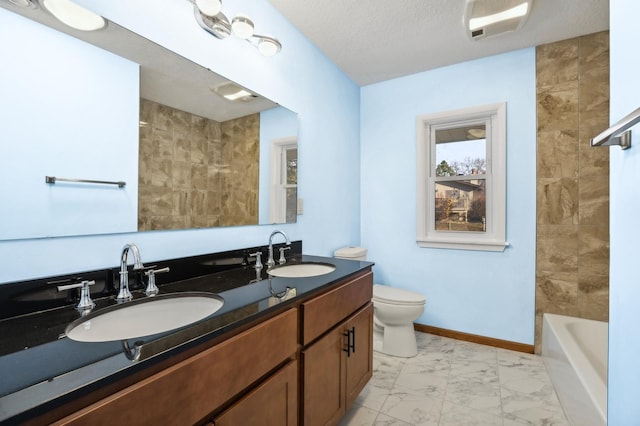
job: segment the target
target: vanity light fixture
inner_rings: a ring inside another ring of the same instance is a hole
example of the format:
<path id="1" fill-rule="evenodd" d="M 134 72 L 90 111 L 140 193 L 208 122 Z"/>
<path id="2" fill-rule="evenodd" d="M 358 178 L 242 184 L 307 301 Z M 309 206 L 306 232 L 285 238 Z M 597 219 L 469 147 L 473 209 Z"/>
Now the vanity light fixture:
<path id="1" fill-rule="evenodd" d="M 278 53 L 282 47 L 281 43 L 275 38 L 270 36 L 255 34 L 254 29 L 254 23 L 250 17 L 243 15 L 238 15 L 230 21 L 221 11 L 221 0 L 188 0 L 195 4 L 194 11 L 196 20 L 202 29 L 219 39 L 224 39 L 233 34 L 238 37 L 244 39 L 257 48 L 259 52 L 265 56 L 272 56 Z M 220 9 L 216 6 L 220 4 Z"/>
<path id="2" fill-rule="evenodd" d="M 195 4 L 202 13 L 208 16 L 214 16 L 221 12 L 222 4 L 221 0 L 195 0 Z"/>
<path id="3" fill-rule="evenodd" d="M 524 25 L 530 13 L 533 0 L 467 0 L 464 17 L 464 22 L 465 30 L 471 39 L 476 40 L 518 30 Z"/>
<path id="4" fill-rule="evenodd" d="M 244 39 L 248 39 L 254 35 L 254 26 L 253 21 L 248 17 L 243 15 L 239 15 L 234 17 L 231 24 L 232 30 L 233 33 L 240 38 Z"/>
<path id="5" fill-rule="evenodd" d="M 44 7 L 60 21 L 65 24 L 73 28 L 84 31 L 93 31 L 101 29 L 106 26 L 106 22 L 104 18 L 85 8 L 69 0 L 41 0 Z"/>
<path id="6" fill-rule="evenodd" d="M 265 56 L 270 57 L 274 55 L 279 52 L 282 46 L 278 40 L 272 37 L 268 36 L 258 36 L 257 47 L 261 54 Z"/>

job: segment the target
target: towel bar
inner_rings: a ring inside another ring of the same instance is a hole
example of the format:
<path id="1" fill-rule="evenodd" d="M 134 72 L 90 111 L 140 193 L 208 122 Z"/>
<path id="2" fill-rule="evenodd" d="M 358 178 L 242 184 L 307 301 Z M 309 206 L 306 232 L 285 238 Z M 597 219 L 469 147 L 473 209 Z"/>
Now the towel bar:
<path id="1" fill-rule="evenodd" d="M 640 108 L 638 108 L 604 131 L 602 132 L 591 140 L 591 146 L 619 146 L 624 150 L 631 147 L 631 127 L 640 122 Z"/>
<path id="2" fill-rule="evenodd" d="M 122 181 L 104 181 L 96 180 L 80 179 L 76 179 L 58 178 L 54 176 L 45 176 L 45 182 L 48 184 L 54 184 L 59 181 L 62 182 L 80 183 L 101 184 L 112 185 L 116 185 L 120 188 L 126 187 L 126 182 Z"/>

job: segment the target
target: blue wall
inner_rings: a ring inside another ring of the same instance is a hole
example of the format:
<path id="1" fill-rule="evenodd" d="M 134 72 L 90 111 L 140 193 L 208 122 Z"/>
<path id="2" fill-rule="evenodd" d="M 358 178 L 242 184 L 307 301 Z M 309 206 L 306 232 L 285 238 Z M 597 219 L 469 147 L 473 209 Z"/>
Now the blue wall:
<path id="1" fill-rule="evenodd" d="M 610 426 L 637 425 L 640 421 L 640 406 L 637 395 L 640 388 L 640 366 L 637 361 L 640 351 L 640 279 L 638 267 L 640 236 L 640 227 L 637 220 L 640 209 L 640 126 L 635 126 L 632 137 L 634 146 L 629 150 L 623 151 L 616 147 L 610 148 L 610 276 L 609 377 L 608 409 Z M 638 48 L 640 40 L 637 30 L 638 18 L 640 14 L 640 3 L 636 0 L 619 0 L 610 2 L 610 40 L 611 92 L 610 115 L 612 124 L 640 106 L 640 81 L 637 76 L 640 63 Z"/>
<path id="2" fill-rule="evenodd" d="M 360 243 L 359 214 L 359 88 L 265 0 L 240 0 L 225 2 L 224 11 L 232 16 L 242 11 L 254 18 L 257 33 L 270 33 L 278 37 L 284 46 L 281 53 L 271 58 L 262 57 L 254 47 L 239 39 L 218 40 L 200 29 L 193 17 L 193 6 L 185 0 L 161 0 L 153 2 L 152 8 L 146 0 L 132 0 L 124 2 L 82 0 L 78 2 L 112 20 L 299 113 L 299 196 L 304 198 L 304 213 L 295 224 L 272 226 L 255 226 L 212 229 L 28 240 L 0 242 L 0 283 L 43 276 L 118 265 L 121 248 L 127 241 L 139 244 L 144 261 L 192 255 L 266 243 L 272 229 L 284 229 L 292 239 L 304 239 L 305 253 L 330 255 L 337 246 Z"/>
<path id="3" fill-rule="evenodd" d="M 438 327 L 529 344 L 534 342 L 535 279 L 535 176 L 536 170 L 535 49 L 527 49 L 442 68 L 365 87 L 361 90 L 361 222 L 362 244 L 369 249 L 369 258 L 376 262 L 375 274 L 377 282 L 422 292 L 427 298 L 425 313 L 417 322 Z M 422 248 L 417 247 L 416 166 L 416 117 L 425 114 L 494 103 L 507 102 L 507 240 L 512 245 L 502 253 Z"/>

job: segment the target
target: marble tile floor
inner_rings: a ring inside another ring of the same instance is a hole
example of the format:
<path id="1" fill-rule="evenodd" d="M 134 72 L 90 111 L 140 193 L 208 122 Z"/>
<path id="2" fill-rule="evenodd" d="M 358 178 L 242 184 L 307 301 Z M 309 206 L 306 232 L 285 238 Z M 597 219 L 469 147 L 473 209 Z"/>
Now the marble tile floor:
<path id="1" fill-rule="evenodd" d="M 398 426 L 426 425 L 441 426 L 494 425 L 506 426 L 545 425 L 569 426 L 541 357 L 417 332 L 418 356 L 407 359 L 393 357 L 374 352 L 374 370 L 372 378 L 351 408 L 342 419 L 340 426 L 369 426 L 373 425 Z"/>

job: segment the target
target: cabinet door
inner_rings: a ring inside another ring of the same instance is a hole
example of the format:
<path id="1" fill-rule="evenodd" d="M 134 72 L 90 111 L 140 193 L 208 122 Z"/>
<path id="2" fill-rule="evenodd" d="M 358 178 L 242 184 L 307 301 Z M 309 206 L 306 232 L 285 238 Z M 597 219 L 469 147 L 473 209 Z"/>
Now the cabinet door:
<path id="1" fill-rule="evenodd" d="M 366 384 L 372 376 L 373 365 L 372 361 L 373 343 L 373 306 L 370 302 L 362 309 L 347 321 L 344 330 L 350 330 L 352 334 L 353 344 L 354 350 L 352 350 L 347 358 L 346 379 L 346 408 L 348 409 L 355 400 Z"/>
<path id="2" fill-rule="evenodd" d="M 298 382 L 298 361 L 292 361 L 222 414 L 214 422 L 215 426 L 259 425 L 264 426 L 294 426 L 298 424 L 298 400 L 297 396 Z"/>
<path id="3" fill-rule="evenodd" d="M 304 416 L 303 421 L 305 426 L 318 425 L 336 424 L 345 412 L 345 365 L 344 358 L 347 354 L 342 350 L 346 348 L 346 338 L 343 334 L 343 327 L 339 326 L 302 352 L 303 372 L 303 408 Z"/>

